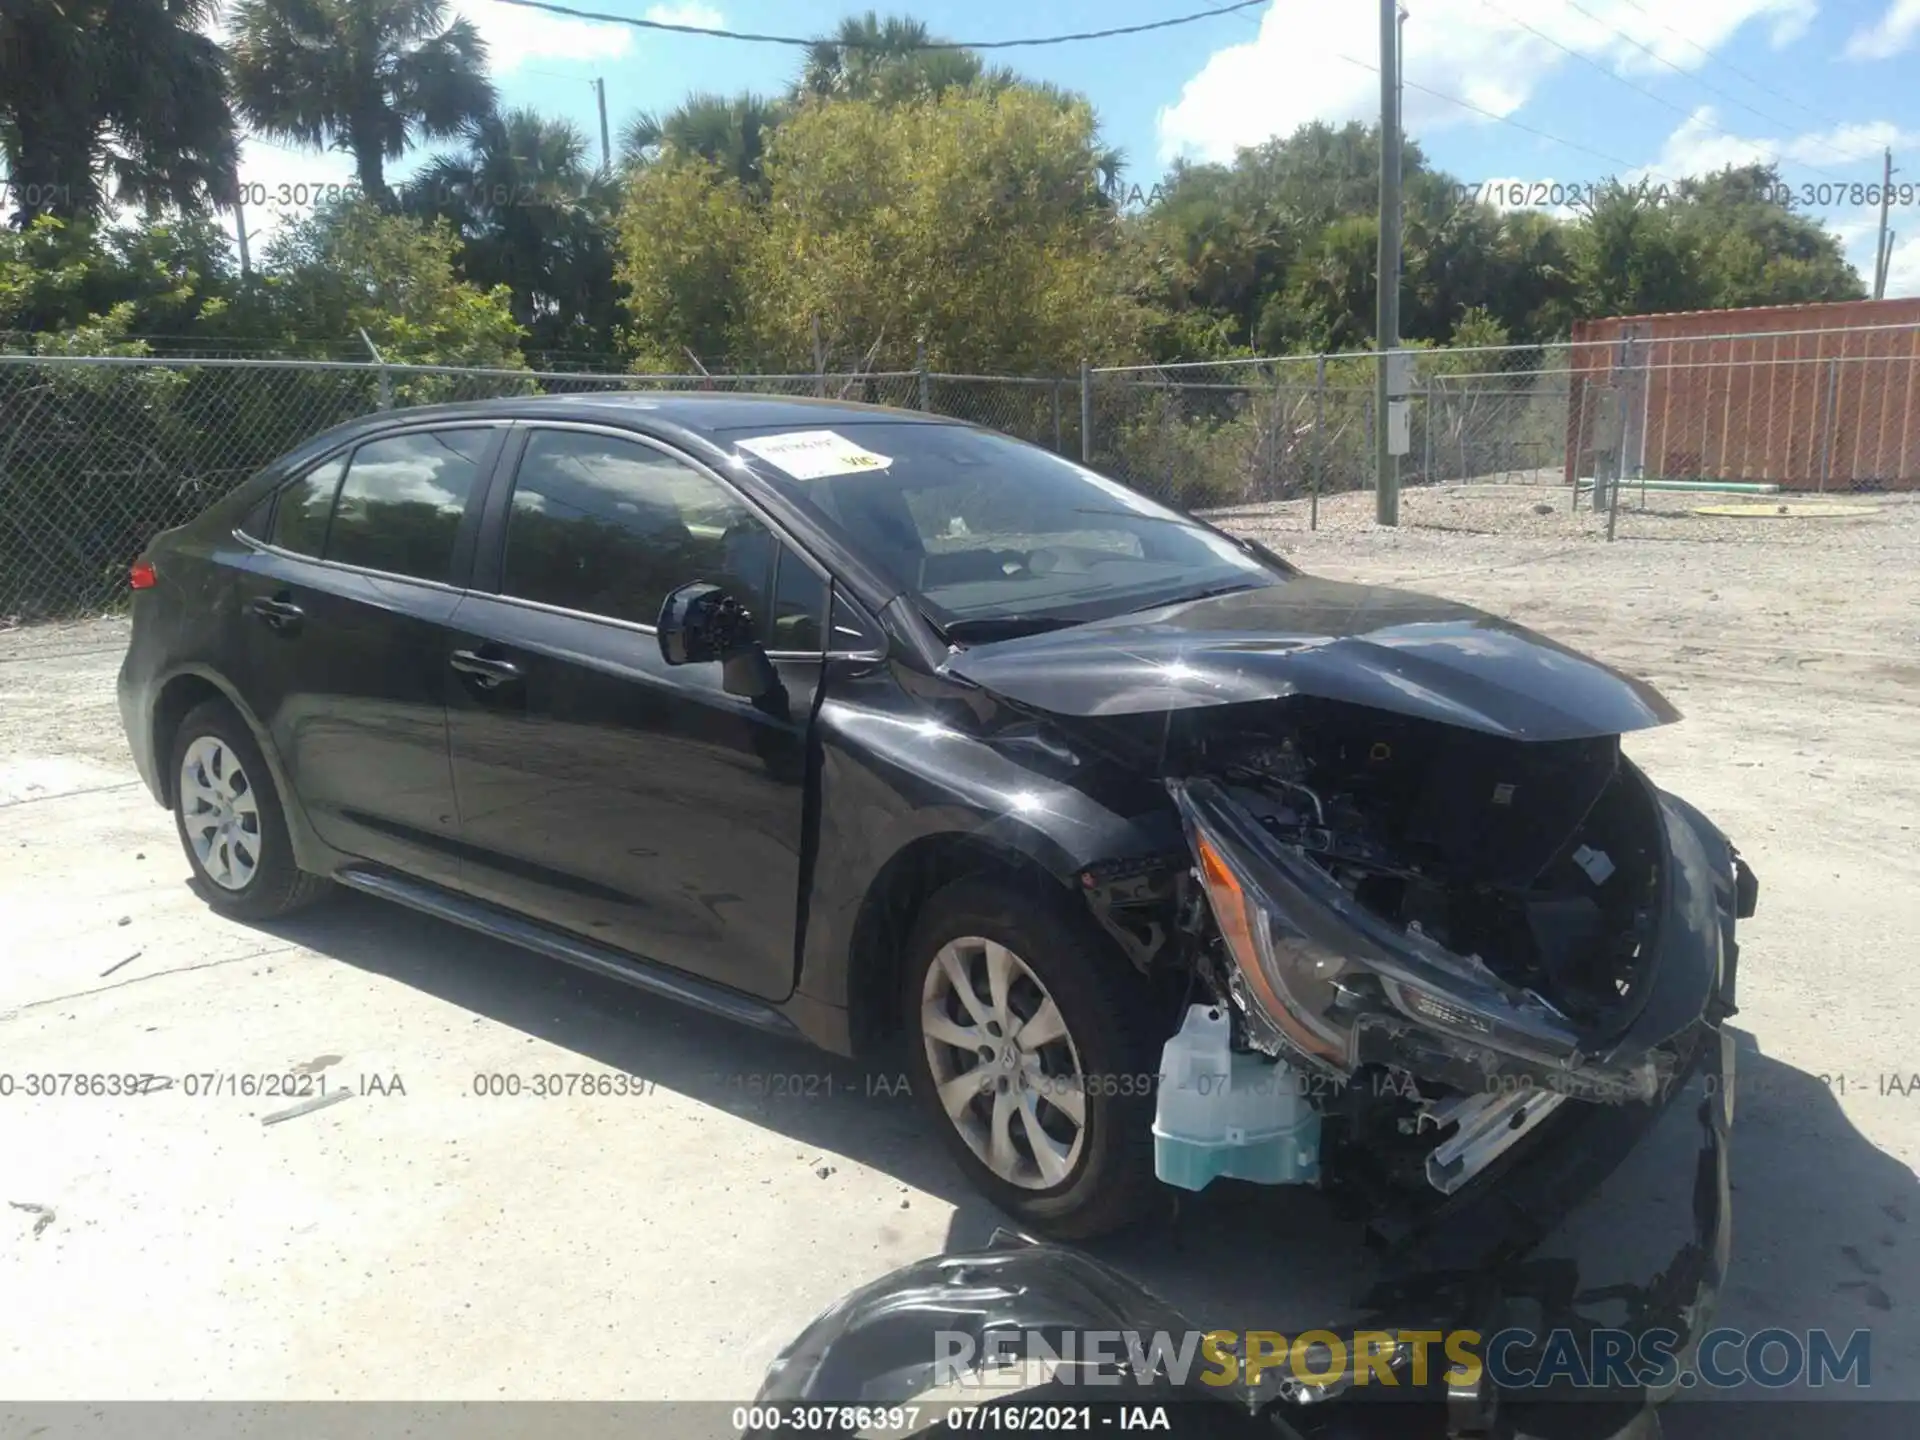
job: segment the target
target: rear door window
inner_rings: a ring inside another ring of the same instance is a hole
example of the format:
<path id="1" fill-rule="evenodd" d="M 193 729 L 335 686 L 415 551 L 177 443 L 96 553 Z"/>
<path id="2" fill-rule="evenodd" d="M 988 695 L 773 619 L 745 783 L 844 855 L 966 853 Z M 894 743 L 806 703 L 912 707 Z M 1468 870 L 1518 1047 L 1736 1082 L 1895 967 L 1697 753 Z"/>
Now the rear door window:
<path id="1" fill-rule="evenodd" d="M 339 491 L 324 550 L 324 558 L 387 573 L 440 582 L 449 581 L 459 524 L 483 476 L 482 464 L 496 433 L 486 427 L 415 432 L 371 441 L 355 450 Z"/>
<path id="2" fill-rule="evenodd" d="M 275 507 L 270 537 L 271 543 L 294 553 L 318 558 L 322 554 L 335 497 L 346 468 L 346 456 L 342 456 L 323 462 L 281 490 Z"/>

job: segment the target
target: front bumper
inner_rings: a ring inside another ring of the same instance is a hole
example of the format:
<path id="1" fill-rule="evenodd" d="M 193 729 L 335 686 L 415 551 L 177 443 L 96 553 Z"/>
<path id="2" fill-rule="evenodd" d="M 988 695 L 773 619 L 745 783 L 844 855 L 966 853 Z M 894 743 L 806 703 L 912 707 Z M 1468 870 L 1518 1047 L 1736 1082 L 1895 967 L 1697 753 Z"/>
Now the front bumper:
<path id="1" fill-rule="evenodd" d="M 1356 1335 L 1428 1331 L 1498 1333 L 1522 1314 L 1538 1336 L 1567 1331 L 1583 1339 L 1601 1327 L 1590 1311 L 1608 1305 L 1614 1327 L 1672 1334 L 1663 1347 L 1673 1363 L 1628 1385 L 1563 1395 L 1503 1388 L 1489 1365 L 1472 1384 L 1448 1385 L 1438 1363 L 1424 1388 L 1341 1385 L 1310 1394 L 1276 1371 L 1227 1383 L 1120 1365 L 1119 1383 L 1092 1390 L 1084 1362 L 1074 1390 L 1053 1389 L 1049 1404 L 1169 1403 L 1197 1407 L 1227 1426 L 1230 1415 L 1258 1418 L 1268 1437 L 1351 1434 L 1361 1406 L 1396 1405 L 1387 1434 L 1440 1437 L 1624 1437 L 1646 1434 L 1647 1411 L 1671 1395 L 1710 1319 L 1726 1270 L 1731 1231 L 1728 1153 L 1733 1112 L 1734 1048 L 1731 1034 L 1704 1023 L 1692 1049 L 1693 1071 L 1667 1100 L 1699 1092 L 1690 1235 L 1669 1263 L 1643 1283 L 1583 1292 L 1577 1261 L 1531 1259 L 1539 1246 L 1668 1111 L 1668 1104 L 1582 1105 L 1580 1114 L 1444 1205 L 1396 1245 L 1389 1276 L 1363 1299 L 1364 1320 L 1327 1326 L 1353 1353 Z M 1113 1268 L 1063 1246 L 1020 1246 L 923 1260 L 856 1291 L 817 1318 L 773 1363 L 756 1406 L 903 1405 L 924 1394 L 936 1377 L 936 1357 L 959 1336 L 983 1354 L 993 1336 L 1047 1336 L 1054 1355 L 1069 1335 L 1113 1331 L 1177 1337 L 1204 1329 Z M 1522 1346 L 1506 1349 L 1502 1372 L 1538 1365 Z"/>

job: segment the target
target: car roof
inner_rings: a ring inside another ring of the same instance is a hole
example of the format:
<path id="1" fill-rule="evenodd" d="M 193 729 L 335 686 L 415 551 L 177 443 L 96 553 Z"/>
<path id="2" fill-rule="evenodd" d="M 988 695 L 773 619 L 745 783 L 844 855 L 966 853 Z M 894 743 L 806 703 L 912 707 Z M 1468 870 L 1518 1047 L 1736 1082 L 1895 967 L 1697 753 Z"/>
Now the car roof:
<path id="1" fill-rule="evenodd" d="M 914 410 L 833 399 L 719 391 L 584 391 L 576 393 L 502 397 L 466 402 L 409 407 L 362 418 L 360 423 L 478 419 L 572 419 L 597 420 L 646 428 L 669 427 L 709 437 L 740 430 L 785 427 L 821 427 L 889 422 L 955 425 L 967 422 Z"/>

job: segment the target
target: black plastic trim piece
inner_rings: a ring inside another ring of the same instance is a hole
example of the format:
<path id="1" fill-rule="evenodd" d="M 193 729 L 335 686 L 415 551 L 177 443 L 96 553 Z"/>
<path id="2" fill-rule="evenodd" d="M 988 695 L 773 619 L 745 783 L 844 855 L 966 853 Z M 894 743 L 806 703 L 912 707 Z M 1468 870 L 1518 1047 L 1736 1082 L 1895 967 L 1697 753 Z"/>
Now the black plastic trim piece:
<path id="1" fill-rule="evenodd" d="M 356 890 L 394 902 L 506 942 L 612 978 L 732 1021 L 776 1034 L 797 1037 L 798 1031 L 784 1014 L 753 998 L 561 932 L 494 906 L 446 891 L 437 886 L 384 871 L 352 866 L 335 874 L 336 881 Z"/>

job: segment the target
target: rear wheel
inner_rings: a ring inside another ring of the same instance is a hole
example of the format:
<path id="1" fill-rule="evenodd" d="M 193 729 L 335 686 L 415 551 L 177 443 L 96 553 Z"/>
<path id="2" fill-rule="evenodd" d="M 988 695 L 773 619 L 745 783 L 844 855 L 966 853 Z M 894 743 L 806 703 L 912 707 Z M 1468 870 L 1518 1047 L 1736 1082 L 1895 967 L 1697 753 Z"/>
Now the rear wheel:
<path id="1" fill-rule="evenodd" d="M 175 825 L 193 871 L 194 888 L 215 910 L 245 920 L 266 920 L 291 913 L 318 900 L 329 889 L 327 880 L 301 872 L 295 863 L 283 810 L 265 760 L 243 720 L 223 701 L 208 701 L 188 713 L 175 733 L 171 756 Z"/>
<path id="2" fill-rule="evenodd" d="M 914 930 L 903 995 L 915 1085 L 946 1145 L 978 1188 L 1033 1230 L 1061 1238 L 1085 1238 L 1118 1229 L 1142 1217 L 1157 1199 L 1151 1137 L 1157 1057 L 1145 982 L 1117 951 L 1058 895 L 1002 883 L 968 879 L 944 889 L 927 904 Z"/>

